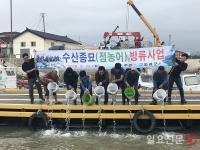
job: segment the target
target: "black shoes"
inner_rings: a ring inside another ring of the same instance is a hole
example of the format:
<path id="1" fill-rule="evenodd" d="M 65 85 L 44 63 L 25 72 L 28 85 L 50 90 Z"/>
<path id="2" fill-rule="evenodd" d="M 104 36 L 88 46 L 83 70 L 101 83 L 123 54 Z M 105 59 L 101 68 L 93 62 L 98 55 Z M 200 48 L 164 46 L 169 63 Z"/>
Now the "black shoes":
<path id="1" fill-rule="evenodd" d="M 97 106 L 99 103 L 97 99 L 95 103 Z"/>
<path id="2" fill-rule="evenodd" d="M 54 103 L 58 105 L 61 104 L 63 103 L 59 101 L 58 101 Z"/>
<path id="3" fill-rule="evenodd" d="M 128 105 L 132 105 L 132 102 L 127 102 Z M 136 102 L 133 104 L 138 105 L 138 101 L 134 101 Z M 126 105 L 126 102 L 122 102 L 122 105 Z"/>
<path id="4" fill-rule="evenodd" d="M 171 100 L 169 101 L 168 99 L 167 104 L 170 105 L 171 105 Z"/>
<path id="5" fill-rule="evenodd" d="M 45 101 L 45 99 L 44 98 L 40 98 L 40 101 L 39 101 L 42 105 Z M 32 104 L 34 104 L 34 99 L 32 97 L 30 100 L 31 105 Z"/>
<path id="6" fill-rule="evenodd" d="M 44 98 L 40 98 L 40 104 L 42 104 L 46 101 L 45 100 Z"/>
<path id="7" fill-rule="evenodd" d="M 34 103 L 34 99 L 31 99 L 30 103 L 33 104 Z"/>
<path id="8" fill-rule="evenodd" d="M 77 105 L 77 101 L 75 99 L 73 102 L 74 105 Z"/>
<path id="9" fill-rule="evenodd" d="M 188 103 L 184 100 L 181 100 L 181 105 L 187 104 Z"/>
<path id="10" fill-rule="evenodd" d="M 157 101 L 153 100 L 150 104 L 151 105 L 157 105 Z"/>
<path id="11" fill-rule="evenodd" d="M 43 101 L 45 101 L 45 99 L 43 98 L 39 98 Z"/>

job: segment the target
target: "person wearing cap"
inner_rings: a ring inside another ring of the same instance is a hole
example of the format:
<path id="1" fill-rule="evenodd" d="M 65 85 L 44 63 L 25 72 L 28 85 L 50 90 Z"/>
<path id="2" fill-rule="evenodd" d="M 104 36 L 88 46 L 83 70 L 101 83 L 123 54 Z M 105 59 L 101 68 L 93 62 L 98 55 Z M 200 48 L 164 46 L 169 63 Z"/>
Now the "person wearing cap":
<path id="1" fill-rule="evenodd" d="M 125 82 L 127 87 L 133 87 L 135 90 L 135 105 L 138 105 L 139 92 L 138 91 L 138 82 L 140 74 L 137 70 L 138 69 L 133 68 L 127 72 L 125 76 Z M 129 104 L 129 100 L 127 97 L 127 101 Z"/>
<path id="2" fill-rule="evenodd" d="M 39 102 L 43 102 L 46 100 L 43 97 L 42 89 L 39 77 L 39 72 L 37 68 L 35 66 L 34 58 L 32 58 L 30 59 L 28 54 L 26 53 L 25 52 L 22 56 L 22 57 L 24 61 L 24 63 L 22 65 L 22 69 L 27 75 L 28 80 L 29 94 L 31 104 L 35 103 L 34 102 L 34 94 L 33 96 L 34 90 L 34 86 L 35 84 L 38 91 L 39 97 L 42 100 Z"/>
<path id="3" fill-rule="evenodd" d="M 152 97 L 153 99 L 151 103 L 149 104 L 156 105 L 157 103 L 157 102 L 153 97 L 154 92 L 159 89 L 162 89 L 167 90 L 168 80 L 168 75 L 167 70 L 166 72 L 164 66 L 159 66 L 157 70 L 154 72 L 153 77 L 153 88 Z"/>
<path id="4" fill-rule="evenodd" d="M 80 77 L 80 90 L 81 90 L 80 94 L 81 104 L 83 104 L 82 97 L 85 93 L 87 93 L 91 95 L 92 95 L 92 82 L 90 80 L 90 76 L 86 74 L 86 72 L 87 71 L 84 70 L 80 71 L 79 75 Z"/>
<path id="5" fill-rule="evenodd" d="M 58 75 L 56 70 L 51 70 L 49 71 L 43 75 L 42 79 L 44 88 L 45 90 L 45 99 L 47 102 L 48 104 L 49 102 L 49 98 L 50 94 L 48 89 L 47 86 L 50 82 L 54 82 L 58 83 L 59 79 Z M 52 93 L 55 100 L 55 104 L 60 104 L 62 103 L 57 100 L 57 96 L 56 92 L 54 92 Z"/>
<path id="6" fill-rule="evenodd" d="M 125 105 L 125 101 L 126 97 L 124 93 L 125 87 L 124 76 L 125 78 L 125 70 L 122 68 L 120 63 L 116 63 L 114 68 L 111 69 L 111 81 L 112 83 L 116 83 L 118 86 L 118 88 L 121 88 L 122 94 L 122 104 Z"/>
<path id="7" fill-rule="evenodd" d="M 107 104 L 108 102 L 108 96 L 107 89 L 109 82 L 109 74 L 107 70 L 106 70 L 104 66 L 99 66 L 99 67 L 95 74 L 95 80 L 97 85 L 99 86 L 103 86 L 105 90 L 104 100 L 104 104 Z M 98 104 L 98 96 L 96 99 L 96 104 Z"/>
<path id="8" fill-rule="evenodd" d="M 175 66 L 173 66 L 169 73 L 168 94 L 168 104 L 171 104 L 171 94 L 174 82 L 175 82 L 179 90 L 181 99 L 181 104 L 185 104 L 187 103 L 184 96 L 184 92 L 182 83 L 180 75 L 182 71 L 185 71 L 187 69 L 188 65 L 185 61 L 189 58 L 189 55 L 185 53 L 183 54 L 182 54 L 180 58 L 176 57 L 175 58 Z"/>

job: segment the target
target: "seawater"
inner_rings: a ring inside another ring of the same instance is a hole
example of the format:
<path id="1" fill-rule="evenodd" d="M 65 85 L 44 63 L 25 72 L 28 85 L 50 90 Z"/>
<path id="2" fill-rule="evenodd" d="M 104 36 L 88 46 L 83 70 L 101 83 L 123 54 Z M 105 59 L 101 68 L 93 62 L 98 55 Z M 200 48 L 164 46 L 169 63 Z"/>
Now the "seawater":
<path id="1" fill-rule="evenodd" d="M 116 131 L 114 134 L 112 130 L 111 131 L 103 132 L 82 130 L 80 131 L 69 131 L 53 129 L 36 131 L 33 131 L 28 128 L 17 127 L 13 127 L 1 126 L 0 129 L 0 150 L 170 150 L 185 150 L 189 149 L 194 150 L 200 150 L 200 144 L 199 135 L 195 137 L 196 144 L 192 145 L 188 145 L 188 143 L 184 140 L 181 144 L 174 143 L 176 142 L 169 139 L 173 137 L 174 139 L 179 136 L 185 137 L 187 133 L 175 132 L 159 132 L 147 135 L 129 134 L 130 130 L 124 131 Z M 158 143 L 158 138 L 163 137 L 163 143 Z M 153 138 L 155 143 L 151 143 Z M 166 142 L 168 138 L 168 143 Z"/>

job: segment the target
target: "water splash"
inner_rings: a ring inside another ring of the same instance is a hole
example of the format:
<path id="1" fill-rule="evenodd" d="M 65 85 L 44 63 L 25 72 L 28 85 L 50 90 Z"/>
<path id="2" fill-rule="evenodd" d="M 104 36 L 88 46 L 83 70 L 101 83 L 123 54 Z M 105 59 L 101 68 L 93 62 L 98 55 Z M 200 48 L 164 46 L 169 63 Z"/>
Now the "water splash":
<path id="1" fill-rule="evenodd" d="M 163 122 L 164 132 L 166 132 L 166 120 L 164 116 L 164 108 L 165 104 L 164 106 L 164 100 L 163 100 L 161 108 L 161 110 L 163 118 Z"/>
<path id="2" fill-rule="evenodd" d="M 86 105 L 83 105 L 83 116 L 82 121 L 83 131 L 85 131 L 85 117 Z"/>
<path id="3" fill-rule="evenodd" d="M 131 109 L 131 98 L 129 101 L 129 105 L 128 110 L 130 117 L 130 126 L 131 124 L 130 129 L 130 133 L 133 133 L 133 121 L 132 117 L 133 115 Z"/>
<path id="4" fill-rule="evenodd" d="M 50 89 L 49 94 L 49 104 L 48 113 L 50 117 L 49 118 L 49 124 L 51 128 L 55 128 L 53 126 L 53 121 L 52 117 L 53 113 L 53 108 L 52 110 L 53 103 L 52 99 L 53 97 L 53 93 Z"/>
<path id="5" fill-rule="evenodd" d="M 75 137 L 77 138 L 82 137 L 89 137 L 87 136 L 94 137 L 108 137 L 112 139 L 126 139 L 133 140 L 140 139 L 145 136 L 141 135 L 131 134 L 127 133 L 129 134 L 121 133 L 116 133 L 100 132 L 102 133 L 94 132 L 78 131 L 69 131 L 71 132 L 62 131 L 54 129 L 50 129 L 48 130 L 43 130 L 36 134 L 35 136 L 38 136 L 39 134 L 39 137 L 44 138 L 61 138 L 66 137 L 64 138 Z"/>
<path id="6" fill-rule="evenodd" d="M 67 137 L 78 137 L 87 136 L 87 132 L 85 131 L 73 131 L 69 132 L 65 131 L 61 131 L 56 129 L 51 129 L 47 130 L 43 130 L 39 132 L 39 136 L 43 138 L 52 138 Z M 35 136 L 38 136 L 38 132 L 37 135 Z"/>
<path id="7" fill-rule="evenodd" d="M 113 120 L 113 132 L 116 133 L 116 121 L 114 117 Z M 113 110 L 114 116 L 116 113 L 115 106 L 116 102 L 117 101 L 113 101 Z"/>
<path id="8" fill-rule="evenodd" d="M 69 131 L 70 123 L 70 117 L 69 117 L 71 110 L 70 112 L 69 105 L 69 100 L 67 100 L 67 102 L 66 115 L 69 116 L 65 118 L 65 125 L 66 129 L 64 130 Z"/>
<path id="9" fill-rule="evenodd" d="M 102 132 L 102 118 L 100 117 L 101 115 L 101 107 L 99 111 L 98 110 L 99 118 L 98 124 L 99 128 L 99 132 L 98 130 L 99 134 Z"/>

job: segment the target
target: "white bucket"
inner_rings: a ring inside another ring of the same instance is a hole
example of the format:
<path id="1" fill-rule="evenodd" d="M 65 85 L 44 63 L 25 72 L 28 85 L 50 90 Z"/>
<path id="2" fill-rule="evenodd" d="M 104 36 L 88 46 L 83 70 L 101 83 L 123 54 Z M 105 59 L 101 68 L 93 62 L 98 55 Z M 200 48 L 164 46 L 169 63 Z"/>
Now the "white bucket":
<path id="1" fill-rule="evenodd" d="M 108 84 L 107 90 L 109 94 L 114 94 L 112 95 L 117 94 L 118 90 L 118 87 L 116 83 L 109 83 L 109 86 Z"/>
<path id="2" fill-rule="evenodd" d="M 50 82 L 49 84 L 48 82 L 47 89 L 50 90 L 48 91 L 53 93 L 58 91 L 59 89 L 59 87 L 57 83 L 55 82 Z"/>
<path id="3" fill-rule="evenodd" d="M 66 99 L 69 100 L 75 100 L 77 98 L 77 94 L 72 90 L 68 90 L 65 95 Z"/>
<path id="4" fill-rule="evenodd" d="M 103 86 L 96 86 L 94 90 L 94 94 L 99 97 L 104 95 L 105 94 L 105 90 Z"/>
<path id="5" fill-rule="evenodd" d="M 163 89 L 158 89 L 155 93 L 154 91 L 153 98 L 156 100 L 164 100 L 167 96 L 167 94 L 165 90 Z"/>

